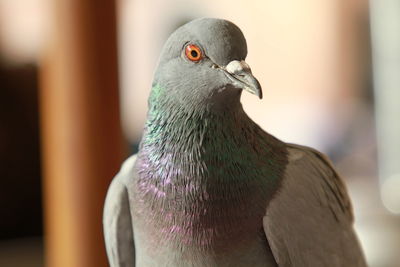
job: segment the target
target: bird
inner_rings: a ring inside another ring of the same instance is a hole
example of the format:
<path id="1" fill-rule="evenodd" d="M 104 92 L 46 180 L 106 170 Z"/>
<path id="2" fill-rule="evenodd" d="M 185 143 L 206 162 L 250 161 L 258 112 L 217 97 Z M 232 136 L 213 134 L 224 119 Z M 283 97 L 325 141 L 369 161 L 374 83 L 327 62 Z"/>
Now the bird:
<path id="1" fill-rule="evenodd" d="M 247 43 L 241 30 L 233 23 L 227 20 L 215 18 L 199 18 L 184 24 L 172 33 L 161 50 L 148 102 L 148 112 L 138 153 L 128 158 L 110 184 L 105 201 L 103 216 L 104 236 L 110 267 L 141 266 L 319 266 L 367 266 L 361 246 L 354 230 L 352 206 L 345 185 L 329 160 L 325 155 L 309 147 L 286 143 L 266 132 L 246 114 L 240 101 L 242 92 L 248 92 L 262 99 L 262 89 L 245 60 L 247 53 Z"/>

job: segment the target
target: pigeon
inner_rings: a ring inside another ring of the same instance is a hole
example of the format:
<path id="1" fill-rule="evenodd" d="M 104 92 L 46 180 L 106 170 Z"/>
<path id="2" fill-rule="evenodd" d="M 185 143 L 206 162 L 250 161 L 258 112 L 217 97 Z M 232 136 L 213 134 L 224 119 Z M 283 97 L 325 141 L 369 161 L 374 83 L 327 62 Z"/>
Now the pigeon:
<path id="1" fill-rule="evenodd" d="M 341 179 L 326 156 L 311 148 L 283 142 L 266 132 L 247 116 L 240 102 L 241 93 L 245 91 L 262 98 L 262 89 L 245 60 L 247 53 L 247 44 L 242 32 L 235 24 L 226 20 L 213 18 L 200 18 L 183 25 L 170 35 L 163 48 L 154 77 L 148 103 L 149 109 L 138 153 L 127 159 L 109 187 L 105 202 L 103 222 L 107 255 L 111 267 L 136 266 L 309 266 L 366 266 L 362 250 L 354 230 L 352 208 L 346 189 Z"/>

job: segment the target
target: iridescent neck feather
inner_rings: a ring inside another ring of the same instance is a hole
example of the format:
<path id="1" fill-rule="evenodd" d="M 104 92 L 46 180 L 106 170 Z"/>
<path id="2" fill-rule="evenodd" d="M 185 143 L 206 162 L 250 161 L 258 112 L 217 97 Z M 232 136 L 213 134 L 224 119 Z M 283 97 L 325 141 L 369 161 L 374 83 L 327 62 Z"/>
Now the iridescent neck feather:
<path id="1" fill-rule="evenodd" d="M 267 202 L 278 187 L 286 162 L 286 151 L 283 143 L 266 133 L 246 115 L 240 105 L 220 112 L 213 112 L 208 108 L 180 108 L 163 105 L 169 102 L 152 102 L 145 131 L 141 144 L 136 167 L 139 175 L 136 185 L 137 197 L 142 206 L 137 209 L 146 215 L 147 224 L 154 224 L 152 235 L 162 236 L 161 240 L 174 240 L 179 244 L 207 247 L 226 246 L 227 238 L 244 238 L 249 231 L 259 231 Z M 205 244 L 198 244 L 199 240 Z"/>

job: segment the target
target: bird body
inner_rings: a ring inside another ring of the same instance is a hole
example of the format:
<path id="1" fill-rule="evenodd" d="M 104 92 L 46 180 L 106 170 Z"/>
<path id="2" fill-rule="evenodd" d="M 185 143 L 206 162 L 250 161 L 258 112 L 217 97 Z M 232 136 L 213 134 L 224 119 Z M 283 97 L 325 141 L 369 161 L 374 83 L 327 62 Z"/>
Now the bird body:
<path id="1" fill-rule="evenodd" d="M 241 91 L 245 90 L 262 97 L 261 88 L 244 59 L 247 53 L 246 42 L 240 30 L 231 22 L 215 19 L 200 19 L 186 24 L 172 34 L 164 47 L 155 76 L 149 102 L 149 112 L 138 154 L 128 159 L 110 186 L 106 201 L 104 215 L 104 227 L 107 251 L 111 267 L 124 266 L 366 266 L 352 227 L 351 207 L 341 180 L 326 159 L 319 153 L 308 148 L 286 144 L 265 132 L 247 116 L 240 103 Z"/>

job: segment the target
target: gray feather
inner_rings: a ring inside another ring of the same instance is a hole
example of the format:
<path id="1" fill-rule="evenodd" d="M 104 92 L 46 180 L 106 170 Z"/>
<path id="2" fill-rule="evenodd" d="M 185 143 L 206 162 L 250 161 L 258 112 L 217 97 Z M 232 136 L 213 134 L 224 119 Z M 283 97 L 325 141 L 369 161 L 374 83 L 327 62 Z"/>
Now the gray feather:
<path id="1" fill-rule="evenodd" d="M 124 164 L 119 172 L 113 180 L 109 187 L 105 203 L 103 217 L 104 233 L 106 245 L 106 249 L 110 264 L 113 267 L 131 267 L 135 265 L 135 250 L 133 238 L 133 233 L 128 192 L 125 184 L 127 179 L 133 174 L 133 166 L 137 156 L 131 156 Z"/>
<path id="2" fill-rule="evenodd" d="M 275 258 L 279 266 L 355 266 L 366 266 L 363 255 L 352 225 L 353 219 L 350 202 L 345 188 L 340 178 L 325 156 L 313 149 L 296 145 L 288 145 L 289 160 L 281 187 L 276 195 L 269 205 L 264 220 L 264 230 Z"/>

